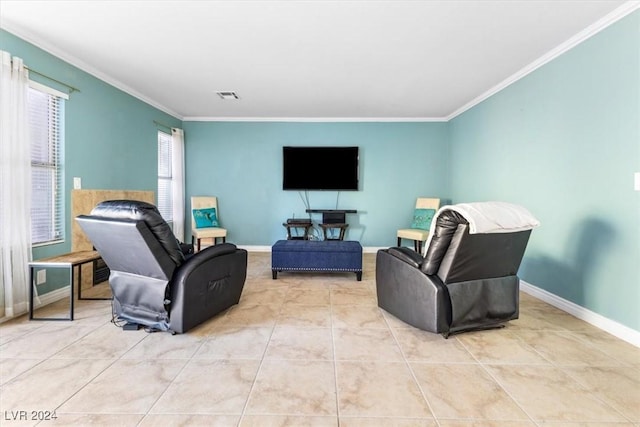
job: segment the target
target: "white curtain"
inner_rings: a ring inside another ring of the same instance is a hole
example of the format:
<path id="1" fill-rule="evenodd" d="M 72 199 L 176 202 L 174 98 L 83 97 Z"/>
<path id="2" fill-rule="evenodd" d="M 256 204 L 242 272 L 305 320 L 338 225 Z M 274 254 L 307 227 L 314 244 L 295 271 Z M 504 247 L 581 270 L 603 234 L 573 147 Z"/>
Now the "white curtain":
<path id="1" fill-rule="evenodd" d="M 185 205 L 184 196 L 185 192 L 184 173 L 184 133 L 182 129 L 172 128 L 172 178 L 173 226 L 174 234 L 179 241 L 184 242 L 185 210 Z"/>
<path id="2" fill-rule="evenodd" d="M 21 58 L 11 57 L 9 52 L 1 51 L 0 85 L 0 299 L 4 300 L 2 306 L 4 312 L 2 317 L 14 317 L 27 311 L 29 283 L 28 264 L 31 258 L 31 146 L 28 134 L 28 89 L 29 85 L 28 72 Z"/>

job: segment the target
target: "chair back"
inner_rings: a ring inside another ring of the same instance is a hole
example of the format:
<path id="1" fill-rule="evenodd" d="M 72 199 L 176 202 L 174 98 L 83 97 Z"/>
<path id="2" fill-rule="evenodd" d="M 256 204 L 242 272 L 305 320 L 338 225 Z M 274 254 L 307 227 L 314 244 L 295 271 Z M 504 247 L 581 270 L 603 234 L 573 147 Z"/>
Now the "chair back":
<path id="1" fill-rule="evenodd" d="M 453 283 L 465 281 L 512 276 L 516 275 L 525 252 L 531 230 L 501 233 L 475 234 L 469 234 L 469 228 L 468 221 L 461 215 L 454 211 L 445 210 L 437 217 L 435 230 L 420 270 L 429 275 L 437 274 L 444 283 Z"/>
<path id="2" fill-rule="evenodd" d="M 171 278 L 177 266 L 161 245 L 145 222 L 141 220 L 123 219 L 118 219 L 86 215 L 81 215 L 76 218 L 80 226 L 113 274 L 119 272 L 167 281 Z"/>
<path id="3" fill-rule="evenodd" d="M 417 198 L 416 205 L 416 209 L 433 209 L 437 211 L 440 207 L 440 199 L 438 198 L 424 198 L 420 197 L 422 198 Z"/>
<path id="4" fill-rule="evenodd" d="M 131 200 L 110 200 L 101 202 L 92 210 L 90 215 L 81 215 L 76 219 L 110 269 L 135 274 L 163 279 L 170 278 L 174 270 L 184 262 L 184 256 L 177 240 L 173 234 L 169 226 L 160 214 L 156 206 L 146 202 Z"/>
<path id="5" fill-rule="evenodd" d="M 155 206 L 145 202 L 124 200 L 102 202 L 94 208 L 90 215 L 82 215 L 76 218 L 79 224 L 110 269 L 109 283 L 113 296 L 113 309 L 119 318 L 128 322 L 146 325 L 154 329 L 169 330 L 169 316 L 166 300 L 168 286 L 175 272 L 184 261 L 184 256 L 172 231 Z"/>
<path id="6" fill-rule="evenodd" d="M 437 274 L 444 284 L 463 282 L 473 280 L 490 279 L 517 275 L 527 245 L 531 230 L 508 233 L 470 234 L 468 225 L 460 225 L 454 234 L 452 239 L 439 267 Z"/>
<path id="7" fill-rule="evenodd" d="M 217 205 L 217 197 L 213 196 L 192 196 L 191 199 L 192 225 L 192 229 L 195 230 L 196 228 L 196 222 L 194 214 L 194 209 L 200 209 L 215 208 L 218 221 L 220 217 L 219 212 Z"/>
<path id="8" fill-rule="evenodd" d="M 134 200 L 108 200 L 100 203 L 91 211 L 90 216 L 114 219 L 126 219 L 142 221 L 145 223 L 162 248 L 178 267 L 184 262 L 184 255 L 175 236 L 170 227 L 162 217 L 158 209 L 155 205 L 146 202 Z"/>

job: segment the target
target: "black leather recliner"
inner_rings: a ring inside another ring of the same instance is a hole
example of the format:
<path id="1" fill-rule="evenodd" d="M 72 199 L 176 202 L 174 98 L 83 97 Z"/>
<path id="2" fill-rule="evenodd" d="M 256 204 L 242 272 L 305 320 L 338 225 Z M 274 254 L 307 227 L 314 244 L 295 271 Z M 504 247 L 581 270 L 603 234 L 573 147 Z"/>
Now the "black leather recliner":
<path id="1" fill-rule="evenodd" d="M 76 219 L 110 270 L 109 282 L 113 295 L 114 312 L 119 319 L 158 330 L 183 333 L 233 305 L 238 303 L 245 283 L 247 267 L 247 252 L 229 243 L 212 246 L 186 258 L 170 228 L 154 205 L 142 201 L 114 200 L 100 203 L 92 210 L 91 215 L 79 215 Z"/>
<path id="2" fill-rule="evenodd" d="M 420 329 L 441 334 L 446 337 L 453 333 L 501 326 L 505 322 L 519 317 L 519 280 L 517 273 L 527 245 L 531 230 L 482 234 L 469 234 L 469 222 L 457 211 L 444 209 L 439 215 L 425 257 L 408 248 L 396 247 L 377 251 L 376 286 L 379 306 L 403 321 Z"/>

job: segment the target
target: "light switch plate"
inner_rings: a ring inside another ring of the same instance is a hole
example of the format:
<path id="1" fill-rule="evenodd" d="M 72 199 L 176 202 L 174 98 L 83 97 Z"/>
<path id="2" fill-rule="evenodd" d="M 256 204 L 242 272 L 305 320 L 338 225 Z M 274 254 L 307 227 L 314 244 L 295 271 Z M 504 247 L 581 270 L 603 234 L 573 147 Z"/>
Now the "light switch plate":
<path id="1" fill-rule="evenodd" d="M 46 269 L 40 269 L 42 270 L 38 270 L 36 276 L 36 284 L 39 285 L 40 285 L 46 282 Z"/>
<path id="2" fill-rule="evenodd" d="M 73 180 L 73 188 L 76 189 L 81 189 L 81 177 L 74 177 Z"/>
<path id="3" fill-rule="evenodd" d="M 640 191 L 640 172 L 636 172 L 634 175 L 634 187 L 635 191 Z"/>

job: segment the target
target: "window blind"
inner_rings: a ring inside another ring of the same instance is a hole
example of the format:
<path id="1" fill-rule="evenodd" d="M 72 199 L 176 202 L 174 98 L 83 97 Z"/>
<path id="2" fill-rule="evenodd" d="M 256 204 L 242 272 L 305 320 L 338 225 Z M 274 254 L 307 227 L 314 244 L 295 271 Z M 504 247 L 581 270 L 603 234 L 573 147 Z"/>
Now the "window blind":
<path id="1" fill-rule="evenodd" d="M 162 131 L 158 131 L 158 182 L 157 203 L 159 211 L 165 221 L 170 222 L 173 220 L 172 169 L 172 136 Z"/>
<path id="2" fill-rule="evenodd" d="M 63 102 L 60 97 L 30 87 L 28 100 L 29 112 L 29 128 L 31 144 L 32 188 L 32 206 L 31 210 L 32 232 L 32 244 L 39 244 L 60 241 L 64 240 L 64 225 L 63 182 L 61 126 L 61 121 Z"/>

